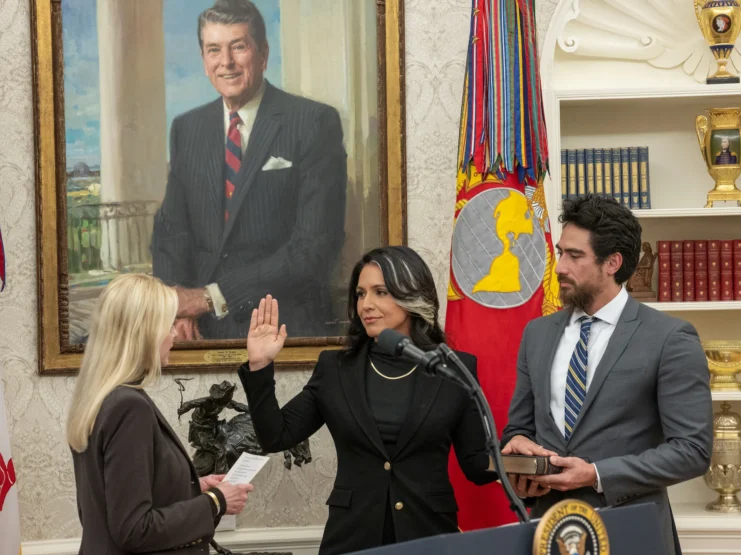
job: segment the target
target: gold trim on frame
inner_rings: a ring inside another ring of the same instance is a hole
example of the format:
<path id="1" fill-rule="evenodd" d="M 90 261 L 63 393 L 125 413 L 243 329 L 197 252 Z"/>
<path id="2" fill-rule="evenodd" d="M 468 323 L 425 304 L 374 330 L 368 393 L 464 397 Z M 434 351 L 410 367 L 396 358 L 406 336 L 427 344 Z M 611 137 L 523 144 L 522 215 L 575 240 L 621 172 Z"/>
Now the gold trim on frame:
<path id="1" fill-rule="evenodd" d="M 67 313 L 68 296 L 66 248 L 61 248 L 66 220 L 66 197 L 58 179 L 65 171 L 63 64 L 61 37 L 61 0 L 31 0 L 32 67 L 33 71 L 37 204 L 37 231 L 39 318 L 38 337 L 39 370 L 41 374 L 74 373 L 80 367 L 83 345 L 67 345 L 65 341 L 69 334 L 68 324 L 59 315 Z M 378 88 L 380 129 L 385 130 L 380 136 L 379 172 L 382 202 L 380 219 L 382 244 L 401 245 L 407 242 L 406 220 L 405 115 L 403 0 L 376 0 L 378 47 Z M 207 371 L 233 368 L 248 358 L 243 339 L 221 341 L 201 341 L 177 344 L 171 354 L 168 371 Z M 335 337 L 290 338 L 276 361 L 278 369 L 308 369 L 315 363 L 321 350 L 340 347 L 343 338 Z"/>

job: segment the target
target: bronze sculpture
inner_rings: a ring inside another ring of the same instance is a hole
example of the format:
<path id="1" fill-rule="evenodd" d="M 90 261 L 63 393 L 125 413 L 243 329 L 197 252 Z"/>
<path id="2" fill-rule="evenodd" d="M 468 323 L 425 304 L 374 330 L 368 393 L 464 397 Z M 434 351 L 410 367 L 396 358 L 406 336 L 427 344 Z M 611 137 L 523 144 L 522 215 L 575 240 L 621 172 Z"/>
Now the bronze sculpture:
<path id="1" fill-rule="evenodd" d="M 210 387 L 209 396 L 183 402 L 178 409 L 178 416 L 194 411 L 190 421 L 188 441 L 196 450 L 193 460 L 200 477 L 211 474 L 225 474 L 243 452 L 259 455 L 265 455 L 257 439 L 251 419 L 248 406 L 232 399 L 237 386 L 225 380 L 221 384 L 214 384 Z M 294 462 L 298 466 L 312 461 L 309 442 L 306 440 L 293 448 L 284 452 L 284 466 L 289 470 Z M 228 420 L 218 418 L 227 407 L 241 413 Z"/>
<path id="2" fill-rule="evenodd" d="M 219 384 L 213 384 L 209 390 L 209 396 L 183 402 L 183 398 L 177 412 L 179 417 L 193 410 L 189 426 L 188 442 L 196 449 L 193 461 L 199 476 L 205 476 L 211 474 L 226 474 L 239 457 L 242 452 L 260 455 L 265 455 L 257 439 L 251 419 L 248 406 L 232 399 L 237 386 L 227 381 L 223 381 Z M 312 461 L 309 442 L 306 440 L 293 448 L 284 452 L 284 466 L 290 470 L 293 462 L 298 466 Z M 240 555 L 221 546 L 213 539 L 211 545 L 219 555 Z M 218 418 L 227 407 L 240 413 L 228 420 Z M 184 390 L 181 379 L 176 379 L 182 394 Z M 255 552 L 248 555 L 263 555 Z M 286 553 L 278 555 L 291 555 Z"/>
<path id="3" fill-rule="evenodd" d="M 656 301 L 656 295 L 652 288 L 652 281 L 654 264 L 658 255 L 653 253 L 651 245 L 647 242 L 643 242 L 642 247 L 643 254 L 639 261 L 635 272 L 629 279 L 626 285 L 626 288 L 634 298 L 644 301 Z"/>

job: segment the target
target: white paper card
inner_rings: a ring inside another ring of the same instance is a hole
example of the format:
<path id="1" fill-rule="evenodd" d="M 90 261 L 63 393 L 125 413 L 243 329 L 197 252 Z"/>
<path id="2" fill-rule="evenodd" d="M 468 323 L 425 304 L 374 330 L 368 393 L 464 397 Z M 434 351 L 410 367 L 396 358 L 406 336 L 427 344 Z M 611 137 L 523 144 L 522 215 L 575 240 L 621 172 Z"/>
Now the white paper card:
<path id="1" fill-rule="evenodd" d="M 248 453 L 243 453 L 231 468 L 225 477 L 223 481 L 237 485 L 250 483 L 257 474 L 269 460 L 269 457 L 250 454 Z"/>
<path id="2" fill-rule="evenodd" d="M 216 531 L 236 531 L 236 515 L 223 515 L 219 523 L 216 528 Z"/>

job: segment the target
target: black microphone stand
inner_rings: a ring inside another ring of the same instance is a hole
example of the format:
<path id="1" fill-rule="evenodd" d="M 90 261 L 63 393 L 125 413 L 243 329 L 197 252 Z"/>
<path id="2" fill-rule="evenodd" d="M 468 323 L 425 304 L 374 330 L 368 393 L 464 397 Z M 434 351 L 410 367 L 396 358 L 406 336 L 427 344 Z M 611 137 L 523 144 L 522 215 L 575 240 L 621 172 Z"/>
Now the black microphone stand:
<path id="1" fill-rule="evenodd" d="M 476 405 L 484 426 L 486 437 L 486 449 L 498 473 L 501 483 L 510 502 L 510 508 L 517 516 L 520 522 L 529 522 L 530 518 L 522 501 L 516 494 L 506 474 L 503 470 L 504 466 L 501 456 L 501 450 L 494 420 L 490 407 L 479 384 L 454 351 L 444 343 L 439 345 L 438 349 L 442 363 L 438 362 L 435 368 L 437 374 L 456 383 L 468 391 Z M 452 363 L 459 370 L 460 374 L 447 367 L 446 362 Z M 461 375 L 466 378 L 461 380 Z"/>

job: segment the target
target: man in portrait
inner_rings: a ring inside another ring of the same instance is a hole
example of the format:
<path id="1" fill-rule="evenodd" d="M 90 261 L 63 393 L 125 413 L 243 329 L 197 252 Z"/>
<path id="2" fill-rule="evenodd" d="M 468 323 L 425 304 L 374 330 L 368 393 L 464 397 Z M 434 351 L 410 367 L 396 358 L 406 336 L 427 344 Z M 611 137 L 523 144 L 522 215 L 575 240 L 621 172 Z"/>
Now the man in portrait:
<path id="1" fill-rule="evenodd" d="M 738 163 L 738 158 L 737 153 L 730 151 L 730 142 L 728 137 L 723 137 L 721 140 L 721 150 L 715 154 L 715 165 L 729 165 Z"/>
<path id="2" fill-rule="evenodd" d="M 339 114 L 330 106 L 292 95 L 270 84 L 264 77 L 270 55 L 265 23 L 256 6 L 250 0 L 218 0 L 198 18 L 198 36 L 205 72 L 220 98 L 174 118 L 170 138 L 170 168 L 164 200 L 155 218 L 152 241 L 153 273 L 177 289 L 180 301 L 177 324 L 178 339 L 220 339 L 245 337 L 251 313 L 259 299 L 269 293 L 281 300 L 281 318 L 292 336 L 321 336 L 330 314 L 330 280 L 343 243 L 347 169 L 347 160 Z"/>

